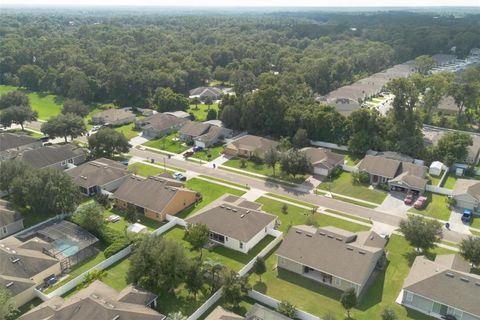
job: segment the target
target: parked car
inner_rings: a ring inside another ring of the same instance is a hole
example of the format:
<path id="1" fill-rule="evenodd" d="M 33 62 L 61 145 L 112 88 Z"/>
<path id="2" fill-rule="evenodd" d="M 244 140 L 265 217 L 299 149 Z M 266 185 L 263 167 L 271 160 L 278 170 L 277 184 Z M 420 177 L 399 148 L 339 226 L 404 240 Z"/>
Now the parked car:
<path id="1" fill-rule="evenodd" d="M 461 217 L 462 222 L 469 224 L 471 224 L 473 220 L 473 212 L 471 210 L 465 209 L 463 212 L 462 219 Z"/>
<path id="2" fill-rule="evenodd" d="M 92 127 L 91 132 L 95 132 L 99 130 L 102 126 L 103 125 L 96 125 Z"/>
<path id="3" fill-rule="evenodd" d="M 173 176 L 176 180 L 182 181 L 186 181 L 187 180 L 186 175 L 185 177 L 182 173 L 176 172 L 178 173 L 174 173 Z"/>
<path id="4" fill-rule="evenodd" d="M 51 138 L 47 135 L 45 135 L 39 138 L 39 140 L 43 142 L 46 142 Z"/>
<path id="5" fill-rule="evenodd" d="M 193 152 L 196 152 L 203 151 L 203 147 L 199 146 L 195 146 L 194 148 L 193 146 Z"/>
<path id="6" fill-rule="evenodd" d="M 191 156 L 195 153 L 192 151 L 188 151 L 186 152 L 182 155 L 186 158 Z"/>
<path id="7" fill-rule="evenodd" d="M 129 162 L 129 160 L 127 159 L 123 160 L 122 159 L 121 163 L 126 166 L 128 166 Z"/>
<path id="8" fill-rule="evenodd" d="M 414 199 L 413 194 L 409 193 L 408 193 L 404 199 L 404 204 L 409 205 L 411 205 L 414 201 Z"/>
<path id="9" fill-rule="evenodd" d="M 428 198 L 426 197 L 420 197 L 415 201 L 414 206 L 414 208 L 419 209 L 420 209 L 424 208 L 427 202 Z"/>

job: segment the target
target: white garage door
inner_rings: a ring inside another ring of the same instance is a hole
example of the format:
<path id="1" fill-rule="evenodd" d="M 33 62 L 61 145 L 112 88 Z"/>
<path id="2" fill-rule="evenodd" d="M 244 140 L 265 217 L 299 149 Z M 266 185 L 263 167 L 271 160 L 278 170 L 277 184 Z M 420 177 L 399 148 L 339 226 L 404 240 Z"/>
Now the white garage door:
<path id="1" fill-rule="evenodd" d="M 473 210 L 474 208 L 474 204 L 471 204 L 473 203 L 467 201 L 457 200 L 457 202 L 456 206 L 463 209 L 468 209 Z"/>
<path id="2" fill-rule="evenodd" d="M 314 174 L 318 175 L 327 176 L 328 176 L 328 171 L 327 169 L 319 168 L 314 168 Z"/>
<path id="3" fill-rule="evenodd" d="M 205 149 L 206 148 L 205 143 L 201 141 L 195 140 L 194 145 L 198 147 L 201 147 Z"/>

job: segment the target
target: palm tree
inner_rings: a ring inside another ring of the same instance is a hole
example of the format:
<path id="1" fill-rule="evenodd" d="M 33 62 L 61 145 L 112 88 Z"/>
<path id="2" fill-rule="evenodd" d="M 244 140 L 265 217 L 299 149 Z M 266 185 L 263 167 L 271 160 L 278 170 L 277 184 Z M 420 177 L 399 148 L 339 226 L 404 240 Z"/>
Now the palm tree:
<path id="1" fill-rule="evenodd" d="M 224 268 L 223 264 L 220 263 L 211 259 L 207 259 L 203 261 L 203 263 L 202 267 L 206 275 L 210 278 L 211 282 L 212 289 L 212 293 L 214 292 L 218 285 L 220 274 L 220 273 Z"/>

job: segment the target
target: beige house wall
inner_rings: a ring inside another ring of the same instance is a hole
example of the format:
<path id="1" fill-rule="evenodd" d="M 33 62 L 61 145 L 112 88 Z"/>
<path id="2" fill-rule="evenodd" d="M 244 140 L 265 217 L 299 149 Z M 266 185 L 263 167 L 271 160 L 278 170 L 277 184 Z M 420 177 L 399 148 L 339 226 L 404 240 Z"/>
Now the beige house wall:
<path id="1" fill-rule="evenodd" d="M 197 198 L 196 192 L 191 191 L 187 190 L 179 190 L 176 194 L 167 205 L 164 209 L 162 213 L 170 215 L 175 215 L 194 204 L 196 202 Z"/>
<path id="2" fill-rule="evenodd" d="M 16 307 L 18 308 L 22 306 L 32 300 L 36 298 L 36 296 L 34 290 L 35 286 L 32 286 L 26 290 L 12 297 L 13 302 L 14 302 Z"/>

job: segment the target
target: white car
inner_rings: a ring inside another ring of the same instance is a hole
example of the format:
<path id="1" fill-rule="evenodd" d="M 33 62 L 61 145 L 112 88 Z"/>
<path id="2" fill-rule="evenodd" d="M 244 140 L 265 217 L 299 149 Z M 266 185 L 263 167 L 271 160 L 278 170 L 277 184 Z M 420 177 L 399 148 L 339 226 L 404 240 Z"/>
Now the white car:
<path id="1" fill-rule="evenodd" d="M 178 173 L 174 173 L 173 176 L 176 180 L 182 181 L 186 181 L 187 178 L 182 173 L 176 172 Z"/>
<path id="2" fill-rule="evenodd" d="M 103 125 L 96 125 L 92 127 L 91 132 L 95 132 L 99 130 L 102 126 Z"/>

